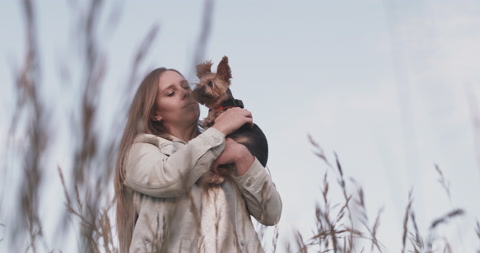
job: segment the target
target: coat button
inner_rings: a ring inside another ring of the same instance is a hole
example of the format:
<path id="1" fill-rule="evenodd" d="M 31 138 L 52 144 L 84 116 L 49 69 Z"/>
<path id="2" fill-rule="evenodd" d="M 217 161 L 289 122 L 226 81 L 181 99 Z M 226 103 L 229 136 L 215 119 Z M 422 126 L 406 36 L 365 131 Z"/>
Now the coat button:
<path id="1" fill-rule="evenodd" d="M 248 178 L 245 185 L 248 187 L 250 187 L 252 184 L 252 179 L 250 178 Z"/>
<path id="2" fill-rule="evenodd" d="M 213 138 L 215 144 L 220 144 L 221 141 L 219 137 L 215 136 Z"/>

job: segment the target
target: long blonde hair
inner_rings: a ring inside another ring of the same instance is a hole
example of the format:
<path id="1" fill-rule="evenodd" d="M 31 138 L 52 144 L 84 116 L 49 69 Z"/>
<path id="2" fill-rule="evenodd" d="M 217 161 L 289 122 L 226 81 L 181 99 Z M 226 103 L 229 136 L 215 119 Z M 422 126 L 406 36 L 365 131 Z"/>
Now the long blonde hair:
<path id="1" fill-rule="evenodd" d="M 164 68 L 157 68 L 148 74 L 141 83 L 136 92 L 129 110 L 128 119 L 123 133 L 115 166 L 115 173 L 114 184 L 117 204 L 116 211 L 117 228 L 120 247 L 120 252 L 128 252 L 131 243 L 133 231 L 133 227 L 136 221 L 135 212 L 132 201 L 132 191 L 124 186 L 126 158 L 129 150 L 136 136 L 143 133 L 153 134 L 167 139 L 171 139 L 160 122 L 151 121 L 151 116 L 155 108 L 156 95 L 158 90 L 158 85 L 161 74 L 167 71 L 174 71 L 181 75 L 177 70 Z"/>

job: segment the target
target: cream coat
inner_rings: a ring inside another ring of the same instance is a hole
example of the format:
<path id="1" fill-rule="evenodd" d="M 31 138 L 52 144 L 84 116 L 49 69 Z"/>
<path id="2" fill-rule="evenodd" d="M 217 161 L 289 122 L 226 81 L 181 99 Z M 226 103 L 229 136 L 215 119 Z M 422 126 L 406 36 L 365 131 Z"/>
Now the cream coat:
<path id="1" fill-rule="evenodd" d="M 138 135 L 130 150 L 127 159 L 125 186 L 133 190 L 133 202 L 137 219 L 134 226 L 133 236 L 129 252 L 211 252 L 205 245 L 205 238 L 202 233 L 208 225 L 216 229 L 212 236 L 218 241 L 215 247 L 217 252 L 264 252 L 250 219 L 250 215 L 266 226 L 278 223 L 281 213 L 282 206 L 280 197 L 268 173 L 256 159 L 245 175 L 239 177 L 235 176 L 215 189 L 214 193 L 206 194 L 206 190 L 196 182 L 210 167 L 223 150 L 225 143 L 225 135 L 213 128 L 209 128 L 197 137 L 186 143 L 178 139 L 171 141 L 149 134 Z M 221 196 L 226 208 L 216 210 L 215 214 L 223 220 L 210 225 L 204 216 L 207 211 L 204 207 L 212 197 Z"/>

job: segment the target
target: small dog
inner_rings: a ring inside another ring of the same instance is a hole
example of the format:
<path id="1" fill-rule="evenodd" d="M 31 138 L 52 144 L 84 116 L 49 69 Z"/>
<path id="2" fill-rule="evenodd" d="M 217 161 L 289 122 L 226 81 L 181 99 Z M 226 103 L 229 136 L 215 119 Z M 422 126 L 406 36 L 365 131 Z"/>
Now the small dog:
<path id="1" fill-rule="evenodd" d="M 201 104 L 204 105 L 210 109 L 208 115 L 202 122 L 203 127 L 207 128 L 213 125 L 217 116 L 227 109 L 234 107 L 239 107 L 244 108 L 242 101 L 234 98 L 230 89 L 232 75 L 227 56 L 224 56 L 219 64 L 217 68 L 217 73 L 211 73 L 212 62 L 210 61 L 197 65 L 197 76 L 200 80 L 192 93 L 194 98 Z M 268 145 L 266 137 L 260 128 L 255 123 L 252 128 L 246 124 L 233 133 L 227 136 L 228 137 L 247 147 L 251 154 L 257 158 L 265 168 L 268 158 Z M 228 178 L 233 167 L 232 165 L 226 165 L 219 168 L 220 175 L 212 175 L 206 182 L 212 184 L 219 184 L 223 183 L 226 177 Z"/>

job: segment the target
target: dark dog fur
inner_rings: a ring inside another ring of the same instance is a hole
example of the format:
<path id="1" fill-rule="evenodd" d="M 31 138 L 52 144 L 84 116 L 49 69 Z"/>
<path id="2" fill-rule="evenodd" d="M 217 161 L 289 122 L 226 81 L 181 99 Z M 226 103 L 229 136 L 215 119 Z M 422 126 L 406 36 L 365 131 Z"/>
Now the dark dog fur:
<path id="1" fill-rule="evenodd" d="M 242 102 L 234 98 L 229 88 L 231 84 L 230 79 L 232 78 L 230 66 L 228 64 L 228 59 L 225 55 L 217 67 L 217 73 L 211 73 L 212 62 L 210 61 L 197 65 L 197 75 L 200 80 L 193 92 L 193 97 L 201 104 L 206 106 L 210 109 L 208 116 L 204 119 L 202 124 L 206 128 L 211 127 L 214 123 L 217 116 L 226 109 L 221 105 L 227 101 L 231 102 L 236 106 L 244 107 Z M 227 137 L 231 138 L 247 147 L 251 154 L 257 158 L 265 168 L 268 158 L 268 145 L 266 137 L 260 128 L 255 123 L 254 126 L 245 125 Z M 231 166 L 226 166 L 221 172 L 222 176 L 214 177 L 210 180 L 206 180 L 211 183 L 218 184 L 224 182 L 223 176 L 228 177 L 231 172 Z M 239 101 L 242 105 L 236 105 Z"/>

